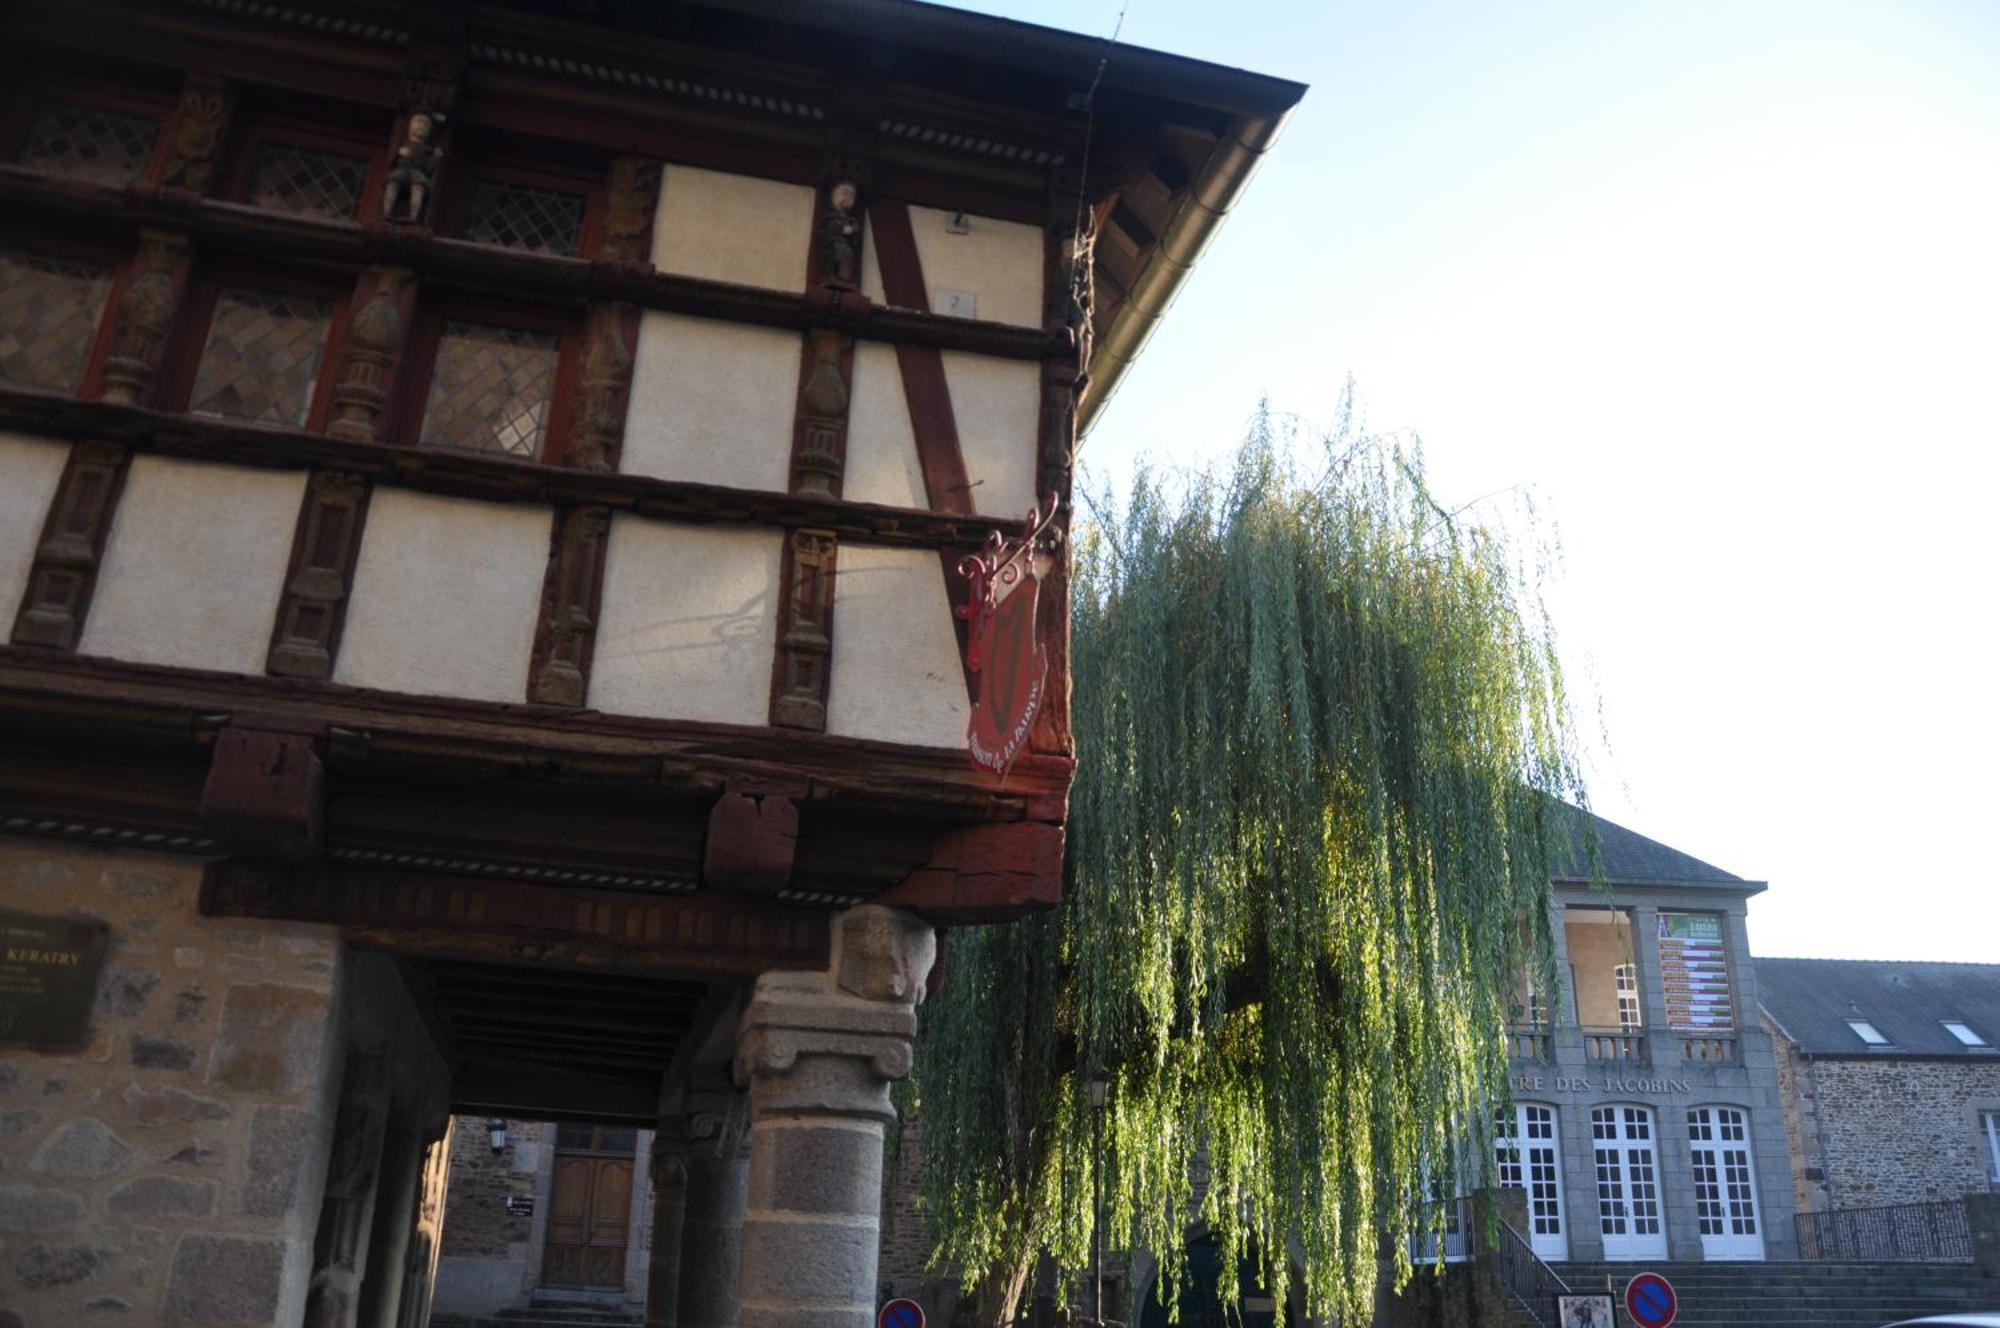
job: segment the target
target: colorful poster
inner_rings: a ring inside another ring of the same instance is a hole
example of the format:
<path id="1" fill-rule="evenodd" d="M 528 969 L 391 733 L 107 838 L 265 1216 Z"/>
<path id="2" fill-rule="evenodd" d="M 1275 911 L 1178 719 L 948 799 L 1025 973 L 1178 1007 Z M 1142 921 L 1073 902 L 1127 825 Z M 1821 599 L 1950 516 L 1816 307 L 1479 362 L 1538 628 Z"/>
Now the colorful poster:
<path id="1" fill-rule="evenodd" d="M 1660 966 L 1670 1028 L 1681 1031 L 1710 1032 L 1734 1028 L 1734 1005 L 1723 942 L 1723 919 L 1718 913 L 1659 913 L 1658 918 Z"/>

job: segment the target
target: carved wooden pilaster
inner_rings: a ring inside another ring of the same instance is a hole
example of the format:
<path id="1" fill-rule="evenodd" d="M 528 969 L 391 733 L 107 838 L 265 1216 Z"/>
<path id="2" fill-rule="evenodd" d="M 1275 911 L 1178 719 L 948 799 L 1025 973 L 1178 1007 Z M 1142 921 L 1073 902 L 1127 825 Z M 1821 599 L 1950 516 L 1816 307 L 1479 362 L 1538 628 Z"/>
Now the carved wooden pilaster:
<path id="1" fill-rule="evenodd" d="M 332 393 L 332 417 L 326 429 L 331 436 L 368 443 L 378 438 L 393 382 L 397 358 L 405 336 L 413 290 L 413 274 L 408 268 L 382 267 L 362 275 L 357 292 L 354 316 L 348 329 L 346 360 Z"/>
<path id="2" fill-rule="evenodd" d="M 315 1246 L 304 1322 L 308 1328 L 352 1328 L 358 1321 L 360 1290 L 381 1168 L 385 1130 L 391 1104 L 390 1057 L 385 1051 L 353 1051 L 346 1056 Z"/>
<path id="3" fill-rule="evenodd" d="M 854 339 L 832 328 L 817 327 L 806 334 L 794 436 L 790 482 L 792 491 L 836 498 L 841 495 L 854 353 Z"/>
<path id="4" fill-rule="evenodd" d="M 573 508 L 561 514 L 555 528 L 531 666 L 528 700 L 542 704 L 582 706 L 587 693 L 610 522 L 608 509 L 599 507 Z"/>
<path id="5" fill-rule="evenodd" d="M 603 473 L 615 470 L 623 433 L 633 365 L 633 347 L 638 321 L 637 307 L 623 302 L 592 306 L 586 320 L 583 348 L 565 457 L 574 468 Z"/>
<path id="6" fill-rule="evenodd" d="M 211 74 L 191 73 L 183 89 L 168 138 L 168 152 L 161 179 L 162 187 L 207 194 L 215 177 L 217 164 L 236 106 L 236 91 L 222 79 Z"/>
<path id="7" fill-rule="evenodd" d="M 357 476 L 322 470 L 311 476 L 302 506 L 266 670 L 275 675 L 323 679 L 331 677 L 366 512 L 370 486 Z"/>
<path id="8" fill-rule="evenodd" d="M 48 515 L 12 632 L 11 643 L 73 651 L 78 641 L 129 462 L 129 453 L 122 446 L 100 442 L 79 442 L 72 447 Z"/>
<path id="9" fill-rule="evenodd" d="M 597 256 L 600 261 L 627 264 L 649 265 L 653 230 L 662 176 L 662 163 L 654 159 L 624 155 L 612 161 L 608 180 L 605 219 Z"/>
<path id="10" fill-rule="evenodd" d="M 1073 748 L 1070 708 L 1069 530 L 1079 403 L 1087 382 L 1087 368 L 1094 336 L 1094 238 L 1092 213 L 1078 204 L 1082 179 L 1072 168 L 1058 172 L 1052 181 L 1049 225 L 1045 234 L 1045 324 L 1053 334 L 1056 352 L 1043 359 L 1041 377 L 1042 402 L 1037 434 L 1037 495 L 1055 494 L 1059 501 L 1057 520 L 1064 537 L 1038 603 L 1038 636 L 1047 646 L 1049 665 L 1043 702 L 1029 739 L 1032 751 L 1068 754 Z"/>
<path id="11" fill-rule="evenodd" d="M 795 530 L 788 535 L 781 573 L 780 615 L 770 719 L 774 726 L 824 731 L 826 720 L 838 540 L 831 531 Z"/>
<path id="12" fill-rule="evenodd" d="M 189 255 L 189 237 L 183 233 L 149 228 L 141 231 L 140 253 L 116 307 L 113 344 L 103 370 L 103 399 L 119 404 L 146 405 L 157 373 L 161 347 L 181 306 Z"/>

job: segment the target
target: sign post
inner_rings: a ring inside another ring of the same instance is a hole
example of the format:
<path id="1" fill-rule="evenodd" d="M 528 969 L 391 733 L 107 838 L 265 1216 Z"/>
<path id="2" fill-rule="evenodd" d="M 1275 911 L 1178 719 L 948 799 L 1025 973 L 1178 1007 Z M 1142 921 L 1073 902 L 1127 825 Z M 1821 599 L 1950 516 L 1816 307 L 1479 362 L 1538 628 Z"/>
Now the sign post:
<path id="1" fill-rule="evenodd" d="M 1624 1300 L 1627 1311 L 1637 1328 L 1668 1328 L 1674 1322 L 1678 1309 L 1676 1292 L 1666 1278 L 1654 1272 L 1643 1272 L 1630 1279 L 1625 1289 Z"/>
<path id="2" fill-rule="evenodd" d="M 885 1302 L 878 1314 L 878 1328 L 925 1328 L 925 1314 L 920 1305 L 912 1299 L 898 1297 Z"/>

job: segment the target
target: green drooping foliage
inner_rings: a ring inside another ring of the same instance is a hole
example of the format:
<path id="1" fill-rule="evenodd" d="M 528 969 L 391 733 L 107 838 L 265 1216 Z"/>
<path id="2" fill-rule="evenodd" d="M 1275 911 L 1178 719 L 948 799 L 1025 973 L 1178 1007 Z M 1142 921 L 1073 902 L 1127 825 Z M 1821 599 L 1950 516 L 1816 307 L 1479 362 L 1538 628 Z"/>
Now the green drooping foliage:
<path id="1" fill-rule="evenodd" d="M 1372 1300 L 1381 1235 L 1398 1250 L 1440 1220 L 1435 1197 L 1490 1154 L 1491 1103 L 1505 1092 L 1503 1030 L 1522 974 L 1548 975 L 1550 870 L 1570 850 L 1583 794 L 1560 670 L 1531 567 L 1518 566 L 1501 536 L 1444 512 L 1427 491 L 1418 458 L 1342 427 L 1305 475 L 1261 418 L 1228 476 L 1169 489 L 1143 476 L 1120 511 L 1079 525 L 1074 569 L 1073 704 L 1079 764 L 1070 811 L 1065 897 L 1059 910 L 1021 923 L 952 933 L 943 990 L 925 1010 L 917 1057 L 926 1197 L 942 1260 L 1011 1303 L 1039 1258 L 1079 1271 L 1089 1265 L 1094 1186 L 1101 1184 L 1109 1248 L 1153 1251 L 1169 1287 L 1180 1276 L 1186 1230 L 1204 1222 L 1230 1264 L 1246 1259 L 1281 1296 L 1296 1267 L 1308 1314 L 1362 1316 Z M 1093 1114 L 1091 1080 L 1109 1081 L 1106 1107 Z"/>

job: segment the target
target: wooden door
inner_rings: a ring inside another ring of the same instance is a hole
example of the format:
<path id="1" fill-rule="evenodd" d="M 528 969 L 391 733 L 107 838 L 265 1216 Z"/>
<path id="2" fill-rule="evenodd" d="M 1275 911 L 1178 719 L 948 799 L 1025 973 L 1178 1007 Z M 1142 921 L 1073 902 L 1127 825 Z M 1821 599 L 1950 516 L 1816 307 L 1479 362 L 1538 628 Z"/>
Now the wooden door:
<path id="1" fill-rule="evenodd" d="M 619 1287 L 624 1280 L 633 1170 L 633 1158 L 558 1153 L 553 1172 L 547 1240 L 541 1280 L 544 1285 L 593 1288 Z"/>

